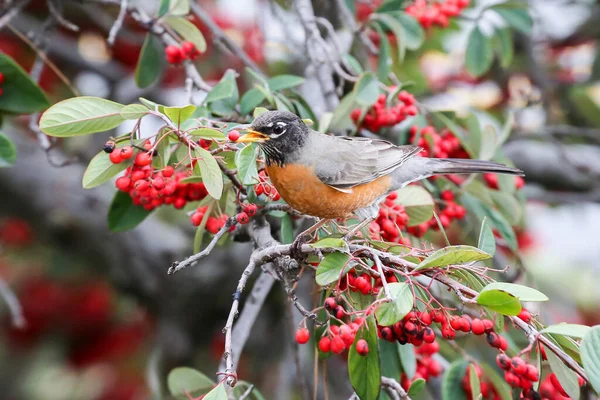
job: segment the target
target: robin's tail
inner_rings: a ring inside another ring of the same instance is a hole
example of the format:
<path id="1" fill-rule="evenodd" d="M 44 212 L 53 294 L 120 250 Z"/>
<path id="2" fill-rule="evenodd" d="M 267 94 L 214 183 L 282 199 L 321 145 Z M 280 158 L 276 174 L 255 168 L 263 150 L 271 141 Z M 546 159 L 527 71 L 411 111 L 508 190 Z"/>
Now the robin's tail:
<path id="1" fill-rule="evenodd" d="M 431 175 L 442 174 L 460 174 L 483 173 L 495 173 L 524 176 L 523 171 L 502 164 L 489 161 L 465 159 L 430 159 L 430 163 L 427 163 L 432 167 Z"/>
<path id="2" fill-rule="evenodd" d="M 402 187 L 412 182 L 427 178 L 434 175 L 455 174 L 488 173 L 497 173 L 523 176 L 523 171 L 502 164 L 489 161 L 465 159 L 435 159 L 423 157 L 412 157 L 406 161 L 392 173 L 393 182 L 392 184 L 394 189 Z"/>

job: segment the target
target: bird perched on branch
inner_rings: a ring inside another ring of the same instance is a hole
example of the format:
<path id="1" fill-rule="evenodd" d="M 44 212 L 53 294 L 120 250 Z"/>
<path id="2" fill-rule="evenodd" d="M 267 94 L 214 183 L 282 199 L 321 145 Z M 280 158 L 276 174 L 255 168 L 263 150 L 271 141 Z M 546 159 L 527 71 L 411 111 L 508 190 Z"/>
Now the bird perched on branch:
<path id="1" fill-rule="evenodd" d="M 488 161 L 465 159 L 435 159 L 416 156 L 423 148 L 413 145 L 397 146 L 385 140 L 353 137 L 329 136 L 312 130 L 296 115 L 287 111 L 269 111 L 258 116 L 250 126 L 247 134 L 239 138 L 237 142 L 257 142 L 266 156 L 266 169 L 273 184 L 285 201 L 296 210 L 305 214 L 327 219 L 344 218 L 353 214 L 366 221 L 376 218 L 379 203 L 385 199 L 386 195 L 411 183 L 434 175 L 451 174 L 494 173 L 523 175 L 521 170 L 501 164 Z"/>

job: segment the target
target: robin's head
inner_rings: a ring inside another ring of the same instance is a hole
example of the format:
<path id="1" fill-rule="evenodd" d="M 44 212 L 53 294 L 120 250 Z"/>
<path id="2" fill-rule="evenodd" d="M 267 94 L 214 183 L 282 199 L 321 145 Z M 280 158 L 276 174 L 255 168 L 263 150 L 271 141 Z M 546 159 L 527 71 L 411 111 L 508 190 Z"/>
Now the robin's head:
<path id="1" fill-rule="evenodd" d="M 284 164 L 292 160 L 305 143 L 308 135 L 309 129 L 305 123 L 296 115 L 287 111 L 269 111 L 262 114 L 255 119 L 248 130 L 249 133 L 239 138 L 237 142 L 257 142 L 265 152 L 268 164 Z"/>

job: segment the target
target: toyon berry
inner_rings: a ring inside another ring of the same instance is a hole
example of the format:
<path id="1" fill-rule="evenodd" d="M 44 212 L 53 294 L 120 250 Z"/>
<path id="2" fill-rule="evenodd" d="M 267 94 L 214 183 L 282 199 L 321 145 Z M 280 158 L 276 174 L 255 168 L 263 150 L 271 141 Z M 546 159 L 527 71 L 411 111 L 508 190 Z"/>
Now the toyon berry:
<path id="1" fill-rule="evenodd" d="M 228 134 L 228 139 L 233 142 L 235 142 L 239 139 L 240 135 L 239 131 L 235 130 L 230 130 Z"/>
<path id="2" fill-rule="evenodd" d="M 340 336 L 339 335 L 335 335 L 332 339 L 331 344 L 331 351 L 336 354 L 340 354 L 341 353 L 345 350 L 346 346 L 344 342 Z"/>
<path id="3" fill-rule="evenodd" d="M 451 326 L 447 325 L 446 325 L 442 327 L 441 332 L 443 337 L 449 340 L 454 339 L 455 335 L 455 331 Z"/>
<path id="4" fill-rule="evenodd" d="M 428 327 L 423 330 L 423 341 L 426 343 L 430 344 L 434 342 L 436 337 L 435 332 L 430 328 Z"/>
<path id="5" fill-rule="evenodd" d="M 121 157 L 123 160 L 128 159 L 132 157 L 134 153 L 133 148 L 130 146 L 125 146 L 120 150 L 121 154 Z"/>
<path id="6" fill-rule="evenodd" d="M 525 372 L 525 377 L 529 380 L 533 382 L 537 382 L 539 379 L 539 372 L 537 368 L 535 366 L 528 364 L 527 367 L 526 374 Z"/>
<path id="7" fill-rule="evenodd" d="M 143 167 L 151 164 L 152 160 L 152 155 L 148 153 L 144 152 L 141 152 L 136 155 L 134 163 L 138 166 L 139 166 Z"/>
<path id="8" fill-rule="evenodd" d="M 128 192 L 130 188 L 131 180 L 129 177 L 123 176 L 117 179 L 115 184 L 118 189 L 124 192 Z"/>
<path id="9" fill-rule="evenodd" d="M 183 54 L 185 58 L 192 60 L 196 59 L 200 53 L 192 42 L 186 41 L 181 44 L 181 51 Z"/>
<path id="10" fill-rule="evenodd" d="M 325 336 L 320 339 L 318 345 L 320 351 L 326 353 L 328 353 L 331 349 L 331 340 L 329 337 Z"/>
<path id="11" fill-rule="evenodd" d="M 243 211 L 251 217 L 256 215 L 258 208 L 256 204 L 248 204 L 244 206 Z"/>
<path id="12" fill-rule="evenodd" d="M 520 378 L 514 373 L 510 371 L 506 371 L 504 377 L 505 377 L 505 381 L 512 387 L 519 387 L 520 385 Z"/>
<path id="13" fill-rule="evenodd" d="M 181 49 L 177 46 L 174 45 L 170 45 L 166 47 L 165 52 L 165 56 L 167 61 L 171 64 L 177 64 L 181 63 L 184 59 L 185 58 L 183 53 Z"/>
<path id="14" fill-rule="evenodd" d="M 514 373 L 521 376 L 525 374 L 527 371 L 527 364 L 524 360 L 519 357 L 513 357 L 511 360 L 511 368 Z"/>
<path id="15" fill-rule="evenodd" d="M 0 83 L 1 85 L 4 81 L 4 77 L 5 78 L 4 74 L 0 72 Z"/>
<path id="16" fill-rule="evenodd" d="M 474 318 L 471 322 L 471 331 L 476 335 L 481 335 L 485 333 L 485 327 L 483 321 L 477 318 Z"/>
<path id="17" fill-rule="evenodd" d="M 490 346 L 496 348 L 500 348 L 500 339 L 498 335 L 494 332 L 487 333 L 486 340 Z"/>
<path id="18" fill-rule="evenodd" d="M 296 331 L 296 335 L 295 335 L 297 343 L 300 344 L 304 344 L 308 342 L 309 340 L 310 335 L 308 329 L 304 328 L 301 328 Z"/>
<path id="19" fill-rule="evenodd" d="M 337 302 L 334 297 L 329 297 L 325 299 L 324 304 L 325 308 L 329 310 L 332 310 L 336 308 L 337 306 Z"/>
<path id="20" fill-rule="evenodd" d="M 497 365 L 502 369 L 507 371 L 511 369 L 512 365 L 511 362 L 511 358 L 506 355 L 506 354 L 501 353 L 497 355 L 496 360 Z"/>
<path id="21" fill-rule="evenodd" d="M 109 140 L 104 144 L 103 149 L 104 152 L 109 154 L 113 152 L 116 146 L 115 142 L 111 140 Z"/>
<path id="22" fill-rule="evenodd" d="M 110 153 L 109 156 L 110 161 L 114 164 L 118 164 L 122 162 L 123 160 L 121 156 L 120 151 L 114 151 Z"/>
<path id="23" fill-rule="evenodd" d="M 366 340 L 362 339 L 361 339 L 357 341 L 356 346 L 356 350 L 358 354 L 362 356 L 366 356 L 368 354 L 369 350 L 368 344 Z"/>
<path id="24" fill-rule="evenodd" d="M 518 318 L 527 323 L 529 323 L 530 322 L 532 317 L 530 312 L 524 308 L 523 307 L 521 311 L 517 316 Z"/>
<path id="25" fill-rule="evenodd" d="M 249 221 L 249 217 L 245 212 L 241 212 L 236 216 L 237 222 L 243 225 L 248 223 Z"/>

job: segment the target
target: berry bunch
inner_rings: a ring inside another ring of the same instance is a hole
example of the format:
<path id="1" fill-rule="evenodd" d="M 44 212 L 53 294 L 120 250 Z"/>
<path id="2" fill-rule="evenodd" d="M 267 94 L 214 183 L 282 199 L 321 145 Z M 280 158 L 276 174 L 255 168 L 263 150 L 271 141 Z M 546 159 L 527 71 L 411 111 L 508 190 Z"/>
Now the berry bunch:
<path id="1" fill-rule="evenodd" d="M 466 209 L 462 206 L 456 203 L 454 199 L 454 194 L 449 190 L 445 190 L 441 192 L 441 198 L 444 202 L 444 204 L 437 207 L 436 212 L 443 228 L 449 227 L 453 221 L 463 219 L 466 215 Z M 434 216 L 430 220 L 421 224 L 407 228 L 407 231 L 415 237 L 421 237 L 430 229 L 436 231 L 440 229 L 438 222 Z"/>
<path id="2" fill-rule="evenodd" d="M 401 232 L 407 225 L 409 218 L 403 206 L 395 203 L 397 196 L 397 192 L 392 192 L 387 196 L 385 200 L 381 205 L 377 219 L 369 225 L 369 229 L 371 238 L 377 240 L 383 240 L 389 242 L 402 243 L 408 245 L 410 243 L 407 237 L 402 237 Z"/>
<path id="3" fill-rule="evenodd" d="M 480 388 L 481 398 L 491 398 L 495 399 L 500 398 L 497 393 L 496 389 L 490 383 L 483 379 L 483 371 L 479 365 L 473 364 L 477 376 L 480 383 Z M 469 369 L 467 369 L 461 383 L 463 390 L 469 395 L 468 398 L 472 398 L 472 391 L 471 386 Z"/>
<path id="4" fill-rule="evenodd" d="M 537 382 L 539 379 L 539 371 L 535 366 L 527 363 L 526 361 L 519 357 L 510 358 L 505 353 L 499 353 L 496 358 L 496 362 L 499 367 L 505 371 L 504 377 L 507 383 L 512 387 L 517 388 L 521 388 L 525 394 L 527 391 L 531 390 L 533 386 L 533 382 Z"/>
<path id="5" fill-rule="evenodd" d="M 356 334 L 362 323 L 362 319 L 358 318 L 348 324 L 343 324 L 339 326 L 335 325 L 331 325 L 327 331 L 325 336 L 321 337 L 318 343 L 319 350 L 325 353 L 331 352 L 335 354 L 339 354 L 350 347 L 355 342 Z M 368 345 L 366 341 L 362 340 L 365 344 L 361 343 L 359 354 L 364 355 L 368 354 Z M 357 341 L 357 352 L 359 346 Z"/>
<path id="6" fill-rule="evenodd" d="M 425 0 L 416 0 L 404 10 L 406 13 L 412 16 L 426 29 L 434 25 L 445 28 L 449 25 L 449 19 L 459 15 L 469 4 L 469 0 L 453 0 L 437 1 L 433 2 Z"/>
<path id="7" fill-rule="evenodd" d="M 0 85 L 2 85 L 4 81 L 5 76 L 4 75 L 4 74 L 0 72 Z M 3 90 L 0 86 L 0 97 L 3 93 Z"/>
<path id="8" fill-rule="evenodd" d="M 470 156 L 464 149 L 461 144 L 459 139 L 448 129 L 443 129 L 439 134 L 433 126 L 428 125 L 420 129 L 418 126 L 412 126 L 409 131 L 410 137 L 410 143 L 418 145 L 424 149 L 418 155 L 422 157 L 447 158 L 470 158 Z"/>
<path id="9" fill-rule="evenodd" d="M 558 380 L 554 373 L 549 373 L 541 382 L 539 388 L 539 393 L 543 399 L 558 400 L 566 400 L 570 398 Z M 579 386 L 583 386 L 584 382 L 583 378 L 578 375 L 578 380 Z M 535 397 L 527 397 L 532 399 Z M 525 395 L 525 391 L 523 394 Z"/>
<path id="10" fill-rule="evenodd" d="M 181 44 L 181 47 L 174 45 L 170 45 L 165 48 L 165 55 L 167 62 L 174 65 L 178 64 L 182 62 L 187 59 L 191 60 L 195 60 L 200 54 L 194 44 L 188 41 L 186 41 Z"/>
<path id="11" fill-rule="evenodd" d="M 264 170 L 259 173 L 259 183 L 254 186 L 255 195 L 259 196 L 263 194 L 269 199 L 274 201 L 278 201 L 281 197 L 277 190 L 268 180 L 266 172 Z"/>
<path id="12" fill-rule="evenodd" d="M 210 215 L 207 219 L 206 225 L 206 229 L 209 233 L 214 234 L 220 231 L 225 224 L 228 218 L 227 214 L 222 214 L 216 217 Z M 194 226 L 199 226 L 206 213 L 208 209 L 208 206 L 199 206 L 193 214 L 191 215 L 190 220 Z"/>
<path id="13" fill-rule="evenodd" d="M 498 176 L 497 174 L 487 173 L 483 174 L 484 181 L 489 188 L 497 190 L 499 189 Z M 514 177 L 515 181 L 515 186 L 517 190 L 521 189 L 525 184 L 524 178 L 520 176 L 516 176 Z"/>
<path id="14" fill-rule="evenodd" d="M 375 104 L 367 112 L 362 121 L 360 121 L 362 112 L 361 109 L 355 109 L 351 112 L 350 117 L 359 127 L 363 127 L 373 132 L 377 132 L 382 128 L 396 125 L 404 120 L 409 116 L 413 116 L 417 114 L 418 110 L 415 104 L 416 102 L 413 95 L 405 91 L 398 92 L 397 99 L 400 101 L 391 107 L 386 105 L 387 96 L 384 94 L 380 94 Z M 389 89 L 394 90 L 394 88 Z"/>

